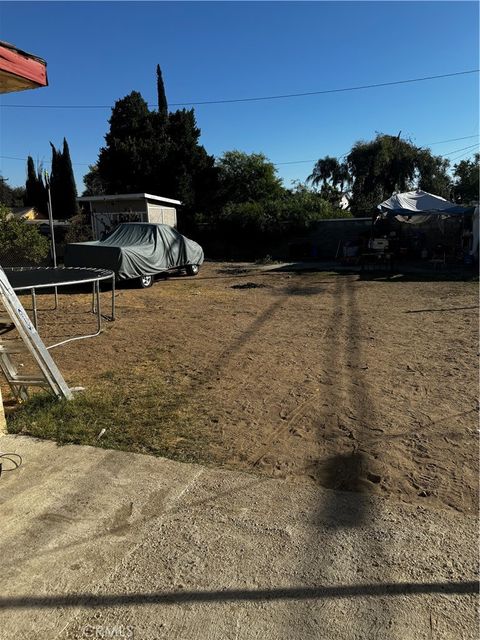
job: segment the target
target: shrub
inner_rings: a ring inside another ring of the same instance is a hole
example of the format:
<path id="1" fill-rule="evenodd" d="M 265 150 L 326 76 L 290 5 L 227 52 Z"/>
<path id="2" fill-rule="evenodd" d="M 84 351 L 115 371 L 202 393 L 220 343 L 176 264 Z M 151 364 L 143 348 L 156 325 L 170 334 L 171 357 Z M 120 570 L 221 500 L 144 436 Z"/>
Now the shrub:
<path id="1" fill-rule="evenodd" d="M 48 239 L 41 235 L 36 227 L 27 223 L 25 220 L 13 217 L 11 213 L 7 207 L 0 205 L 0 265 L 7 266 L 35 265 L 40 263 L 49 254 L 49 243 Z"/>
<path id="2" fill-rule="evenodd" d="M 85 215 L 81 213 L 72 217 L 70 221 L 71 223 L 65 236 L 65 243 L 85 242 L 93 239 L 92 230 L 90 225 Z"/>

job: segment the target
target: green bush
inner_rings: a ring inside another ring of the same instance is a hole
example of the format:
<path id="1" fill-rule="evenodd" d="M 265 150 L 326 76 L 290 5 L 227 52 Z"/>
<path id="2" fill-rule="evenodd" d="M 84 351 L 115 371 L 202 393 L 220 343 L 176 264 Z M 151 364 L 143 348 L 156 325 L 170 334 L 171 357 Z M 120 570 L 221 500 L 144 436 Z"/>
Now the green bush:
<path id="1" fill-rule="evenodd" d="M 82 242 L 91 241 L 93 238 L 91 225 L 89 223 L 85 215 L 81 213 L 74 216 L 70 219 L 70 225 L 65 236 L 65 242 L 68 243 Z"/>
<path id="2" fill-rule="evenodd" d="M 14 218 L 7 207 L 0 205 L 0 265 L 6 266 L 11 265 L 33 265 L 38 264 L 49 254 L 49 243 L 48 239 L 41 235 L 36 227 L 27 223 L 24 219 Z"/>

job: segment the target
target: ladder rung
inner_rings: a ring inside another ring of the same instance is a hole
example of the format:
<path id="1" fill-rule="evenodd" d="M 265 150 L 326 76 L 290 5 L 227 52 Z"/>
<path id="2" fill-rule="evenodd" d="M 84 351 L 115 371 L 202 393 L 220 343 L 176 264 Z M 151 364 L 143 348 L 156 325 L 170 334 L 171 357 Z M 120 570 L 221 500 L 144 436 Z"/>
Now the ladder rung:
<path id="1" fill-rule="evenodd" d="M 7 342 L 0 343 L 0 354 L 29 353 L 28 349 L 24 343 L 19 341 L 9 340 L 7 344 Z"/>
<path id="2" fill-rule="evenodd" d="M 44 378 L 38 378 L 26 375 L 17 374 L 13 376 L 8 376 L 8 380 L 13 384 L 18 385 L 18 384 L 23 385 L 37 385 L 41 386 L 48 385 L 48 381 Z"/>

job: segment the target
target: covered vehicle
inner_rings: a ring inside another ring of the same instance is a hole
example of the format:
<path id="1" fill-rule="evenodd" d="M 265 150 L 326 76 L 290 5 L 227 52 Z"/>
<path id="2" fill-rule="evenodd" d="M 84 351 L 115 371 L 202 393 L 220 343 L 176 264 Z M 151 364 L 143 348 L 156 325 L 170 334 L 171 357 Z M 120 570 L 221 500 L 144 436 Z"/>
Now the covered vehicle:
<path id="1" fill-rule="evenodd" d="M 150 287 L 156 274 L 172 270 L 185 269 L 189 275 L 196 275 L 204 259 L 204 254 L 200 245 L 184 236 L 170 225 L 138 222 L 140 223 L 122 223 L 104 240 L 68 244 L 65 249 L 64 263 L 66 267 L 85 267 L 111 269 L 120 280 L 137 279 L 142 287 Z"/>

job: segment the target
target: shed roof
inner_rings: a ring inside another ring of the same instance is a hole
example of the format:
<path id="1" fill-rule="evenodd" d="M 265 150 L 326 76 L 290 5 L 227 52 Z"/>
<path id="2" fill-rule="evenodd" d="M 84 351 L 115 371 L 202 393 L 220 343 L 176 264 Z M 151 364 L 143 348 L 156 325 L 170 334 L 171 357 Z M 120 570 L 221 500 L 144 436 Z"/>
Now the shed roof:
<path id="1" fill-rule="evenodd" d="M 160 196 L 144 193 L 136 193 L 134 194 L 119 194 L 111 195 L 89 196 L 84 196 L 76 199 L 80 202 L 98 202 L 105 201 L 128 200 L 136 199 L 141 200 L 154 200 L 156 201 L 174 204 L 181 205 L 181 201 Z"/>

